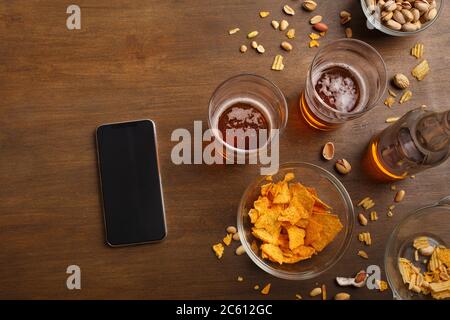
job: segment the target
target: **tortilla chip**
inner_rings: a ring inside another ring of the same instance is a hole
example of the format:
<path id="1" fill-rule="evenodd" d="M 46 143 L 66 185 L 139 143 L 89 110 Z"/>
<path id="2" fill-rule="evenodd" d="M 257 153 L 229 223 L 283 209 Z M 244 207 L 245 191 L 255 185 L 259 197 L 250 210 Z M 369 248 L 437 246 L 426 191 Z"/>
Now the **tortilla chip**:
<path id="1" fill-rule="evenodd" d="M 259 218 L 259 214 L 257 210 L 255 209 L 250 209 L 249 213 L 248 214 L 250 218 L 250 220 L 252 224 L 256 223 L 257 219 Z"/>
<path id="2" fill-rule="evenodd" d="M 272 183 L 267 183 L 269 184 L 265 184 L 261 186 L 261 196 L 266 197 L 268 195 L 269 191 L 272 186 Z"/>
<path id="3" fill-rule="evenodd" d="M 234 235 L 230 234 L 227 234 L 223 239 L 224 244 L 227 246 L 229 246 L 230 245 L 232 241 L 232 236 Z"/>
<path id="4" fill-rule="evenodd" d="M 306 187 L 306 188 L 311 195 L 315 198 L 319 197 L 318 196 L 316 189 L 311 187 Z"/>
<path id="5" fill-rule="evenodd" d="M 293 225 L 294 225 L 301 219 L 301 215 L 299 210 L 296 207 L 290 206 L 284 210 L 283 211 L 279 217 L 278 215 L 278 221 L 287 222 L 288 222 Z"/>
<path id="6" fill-rule="evenodd" d="M 309 220 L 309 222 L 306 228 L 305 243 L 305 245 L 310 245 L 315 242 L 320 240 L 322 231 L 323 229 L 322 225 L 313 220 Z"/>
<path id="7" fill-rule="evenodd" d="M 264 242 L 267 243 L 277 244 L 278 240 L 278 237 L 275 238 L 273 235 L 266 230 L 264 229 L 252 228 L 252 235 Z"/>
<path id="8" fill-rule="evenodd" d="M 260 229 L 264 229 L 268 231 L 270 233 L 276 238 L 278 238 L 278 236 L 281 230 L 281 222 L 277 220 L 279 216 L 277 212 L 272 210 L 268 210 L 267 213 L 264 214 L 258 217 L 257 221 L 254 224 L 255 227 Z"/>
<path id="9" fill-rule="evenodd" d="M 300 221 L 299 219 L 295 225 L 303 229 L 306 229 L 309 223 L 309 220 L 307 219 L 300 219 Z"/>
<path id="10" fill-rule="evenodd" d="M 315 252 L 314 248 L 313 248 L 309 246 L 300 246 L 294 250 L 292 256 L 284 256 L 283 261 L 284 263 L 291 264 L 296 263 L 303 260 L 310 259 Z"/>
<path id="11" fill-rule="evenodd" d="M 259 197 L 259 199 L 258 200 L 254 202 L 254 210 L 255 208 L 258 212 L 261 215 L 268 211 L 268 210 L 270 206 L 270 202 L 268 198 L 266 197 Z"/>
<path id="12" fill-rule="evenodd" d="M 343 226 L 339 219 L 338 215 L 324 214 L 314 214 L 311 218 L 310 225 L 312 221 L 316 222 L 322 226 L 322 230 L 320 233 L 320 239 L 311 242 L 311 246 L 317 251 L 320 252 L 331 242 L 332 242 L 339 232 L 342 230 Z"/>
<path id="13" fill-rule="evenodd" d="M 295 175 L 291 172 L 292 173 L 287 173 L 284 178 L 284 181 L 287 182 L 291 181 L 295 179 Z"/>
<path id="14" fill-rule="evenodd" d="M 287 204 L 290 202 L 291 198 L 289 187 L 287 183 L 288 182 L 282 182 L 280 186 L 280 189 L 278 193 L 274 196 L 273 203 L 276 204 Z"/>
<path id="15" fill-rule="evenodd" d="M 327 204 L 320 199 L 319 199 L 317 195 L 313 195 L 313 197 L 315 201 L 315 206 L 321 207 L 325 209 L 330 210 L 333 208 Z"/>
<path id="16" fill-rule="evenodd" d="M 307 217 L 303 217 L 305 218 L 309 217 L 309 216 L 312 212 L 313 207 L 315 202 L 314 198 L 304 186 L 299 183 L 294 183 L 296 184 L 291 184 L 291 189 L 293 201 L 296 206 L 301 205 L 306 213 L 307 213 Z"/>
<path id="17" fill-rule="evenodd" d="M 289 247 L 289 238 L 287 234 L 285 234 L 281 233 L 279 236 L 278 241 L 277 243 L 279 247 L 283 250 L 284 249 L 288 249 Z"/>
<path id="18" fill-rule="evenodd" d="M 261 247 L 262 252 L 272 261 L 279 263 L 281 265 L 283 262 L 283 253 L 281 249 L 276 245 L 272 244 L 262 244 Z"/>
<path id="19" fill-rule="evenodd" d="M 295 226 L 291 226 L 286 229 L 288 233 L 289 243 L 289 250 L 293 250 L 298 247 L 304 245 L 305 232 L 306 231 L 302 229 Z"/>
<path id="20" fill-rule="evenodd" d="M 224 249 L 224 247 L 222 243 L 221 243 L 220 243 L 213 245 L 212 248 L 216 255 L 219 260 L 223 255 Z"/>

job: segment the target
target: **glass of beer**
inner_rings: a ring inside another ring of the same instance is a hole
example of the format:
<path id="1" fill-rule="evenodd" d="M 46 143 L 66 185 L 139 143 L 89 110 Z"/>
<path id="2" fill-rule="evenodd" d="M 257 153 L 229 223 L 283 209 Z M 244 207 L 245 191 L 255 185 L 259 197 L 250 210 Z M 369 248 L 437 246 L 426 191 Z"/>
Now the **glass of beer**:
<path id="1" fill-rule="evenodd" d="M 300 100 L 300 108 L 304 119 L 311 127 L 325 131 L 336 129 L 347 121 L 358 118 L 374 107 L 384 94 L 387 84 L 387 73 L 386 66 L 382 57 L 373 47 L 361 41 L 353 39 L 342 39 L 333 42 L 324 47 L 318 52 L 313 61 L 307 76 L 306 86 Z"/>
<path id="2" fill-rule="evenodd" d="M 262 149 L 270 148 L 271 140 L 275 133 L 278 137 L 286 126 L 288 117 L 288 109 L 286 100 L 280 89 L 269 80 L 260 76 L 251 74 L 240 74 L 225 81 L 217 88 L 210 99 L 208 123 L 213 132 L 214 138 L 224 148 L 222 155 L 228 160 L 230 156 L 248 159 L 250 156 L 254 156 Z"/>

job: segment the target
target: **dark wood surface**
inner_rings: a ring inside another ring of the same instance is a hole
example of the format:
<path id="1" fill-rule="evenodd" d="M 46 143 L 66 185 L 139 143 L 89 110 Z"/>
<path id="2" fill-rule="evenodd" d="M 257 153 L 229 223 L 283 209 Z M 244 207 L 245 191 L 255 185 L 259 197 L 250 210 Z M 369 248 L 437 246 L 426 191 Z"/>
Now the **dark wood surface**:
<path id="1" fill-rule="evenodd" d="M 385 117 L 403 115 L 407 110 L 425 104 L 441 111 L 449 107 L 450 13 L 447 8 L 433 27 L 417 36 L 406 38 L 393 38 L 366 29 L 358 1 L 320 1 L 316 13 L 323 15 L 331 28 L 321 45 L 342 37 L 344 32 L 338 21 L 339 10 L 348 9 L 353 13 L 352 27 L 356 37 L 374 45 L 386 59 L 390 76 L 397 72 L 407 73 L 418 62 L 408 54 L 415 41 L 423 41 L 432 72 L 422 83 L 412 81 L 413 100 L 390 110 L 381 105 L 365 116 L 334 132 L 322 133 L 310 130 L 300 119 L 297 105 L 309 64 L 317 50 L 307 48 L 310 14 L 300 11 L 300 1 L 160 1 L 78 0 L 82 13 L 82 30 L 70 31 L 65 28 L 66 8 L 73 1 L 2 0 L 0 7 L 0 298 L 54 298 L 59 299 L 102 298 L 158 298 L 293 299 L 296 292 L 305 296 L 317 284 L 327 283 L 330 296 L 338 290 L 333 277 L 352 274 L 370 264 L 382 265 L 386 241 L 394 226 L 412 209 L 431 203 L 450 193 L 449 163 L 399 183 L 408 192 L 405 201 L 399 205 L 392 220 L 385 216 L 385 207 L 392 203 L 393 194 L 388 185 L 376 185 L 366 178 L 360 166 L 360 157 L 371 136 L 385 127 Z M 222 260 L 215 259 L 210 246 L 224 236 L 226 226 L 235 224 L 238 202 L 245 188 L 258 175 L 258 166 L 176 166 L 171 163 L 171 132 L 177 128 L 187 128 L 192 131 L 194 119 L 206 121 L 208 100 L 215 87 L 224 79 L 242 72 L 256 73 L 268 77 L 280 87 L 289 101 L 289 122 L 281 140 L 281 161 L 308 161 L 332 170 L 333 163 L 324 163 L 319 156 L 321 146 L 327 141 L 335 141 L 339 157 L 346 157 L 354 167 L 351 174 L 341 179 L 355 203 L 366 195 L 374 198 L 381 219 L 367 228 L 373 235 L 373 245 L 365 249 L 371 258 L 367 261 L 355 256 L 361 246 L 355 236 L 363 228 L 356 226 L 354 239 L 344 258 L 331 270 L 314 280 L 298 282 L 277 279 L 263 272 L 245 256 L 237 257 L 229 247 Z M 160 244 L 114 249 L 106 247 L 100 202 L 94 138 L 94 130 L 99 124 L 143 118 L 153 119 L 157 124 L 161 167 L 167 214 L 168 238 Z M 283 36 L 270 28 L 270 20 L 282 18 L 281 8 L 286 2 L 296 9 L 298 14 L 288 19 L 297 30 L 293 53 L 286 54 L 286 69 L 279 73 L 269 70 Z M 257 55 L 252 49 L 243 56 L 238 49 L 245 40 L 245 33 L 253 29 L 260 30 L 259 41 L 265 44 L 267 54 Z M 82 272 L 82 291 L 66 289 L 66 267 L 72 264 L 80 265 Z M 355 299 L 391 299 L 391 291 L 381 293 L 364 289 L 349 290 Z M 264 297 L 252 289 L 254 284 L 272 283 L 271 295 Z M 240 34 L 229 36 L 226 31 L 236 25 L 242 29 Z M 271 17 L 261 20 L 257 13 L 262 10 L 272 11 Z M 246 279 L 242 283 L 235 281 L 238 274 Z"/>

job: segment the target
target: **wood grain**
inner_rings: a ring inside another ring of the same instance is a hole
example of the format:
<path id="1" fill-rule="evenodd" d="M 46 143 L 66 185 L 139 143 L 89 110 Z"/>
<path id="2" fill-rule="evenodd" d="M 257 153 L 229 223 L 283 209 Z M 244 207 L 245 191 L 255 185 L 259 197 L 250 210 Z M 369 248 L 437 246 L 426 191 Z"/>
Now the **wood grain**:
<path id="1" fill-rule="evenodd" d="M 263 297 L 251 288 L 256 284 L 272 283 L 271 299 L 292 299 L 297 292 L 305 296 L 317 283 L 326 283 L 332 296 L 337 290 L 333 280 L 335 276 L 350 275 L 370 264 L 383 265 L 384 246 L 393 228 L 410 210 L 433 202 L 450 193 L 449 163 L 399 183 L 408 193 L 391 220 L 383 214 L 394 196 L 388 185 L 375 184 L 366 178 L 360 167 L 360 157 L 371 136 L 386 126 L 385 117 L 403 115 L 408 109 L 425 104 L 438 110 L 448 109 L 450 66 L 450 14 L 447 7 L 432 28 L 412 38 L 392 38 L 366 29 L 358 1 L 319 1 L 318 11 L 330 25 L 330 31 L 321 43 L 325 44 L 344 35 L 337 13 L 344 8 L 353 12 L 352 27 L 356 37 L 374 45 L 386 59 L 390 76 L 397 72 L 408 73 L 417 61 L 407 53 L 415 42 L 422 41 L 433 72 L 424 81 L 412 83 L 413 100 L 390 110 L 383 106 L 374 109 L 367 115 L 334 132 L 320 133 L 307 128 L 300 119 L 297 105 L 308 67 L 316 51 L 307 48 L 308 14 L 299 9 L 300 3 L 292 3 L 298 14 L 289 19 L 297 31 L 293 52 L 287 54 L 285 71 L 277 73 L 270 70 L 273 57 L 278 52 L 282 36 L 270 28 L 270 19 L 281 19 L 282 1 L 212 1 L 77 0 L 82 12 L 82 30 L 70 31 L 65 27 L 66 9 L 73 1 L 2 0 L 0 4 L 0 233 L 0 299 L 58 299 L 189 298 L 258 299 Z M 373 237 L 374 245 L 366 250 L 371 258 L 367 261 L 355 256 L 361 246 L 355 238 L 343 259 L 330 271 L 314 280 L 298 282 L 275 279 L 256 267 L 247 257 L 236 257 L 229 248 L 221 262 L 214 257 L 209 246 L 223 237 L 226 226 L 235 224 L 237 204 L 245 188 L 259 174 L 256 166 L 174 166 L 170 159 L 171 148 L 170 133 L 177 128 L 193 129 L 193 120 L 206 120 L 208 100 L 215 87 L 226 78 L 242 72 L 256 73 L 271 79 L 282 89 L 289 102 L 289 122 L 281 142 L 281 161 L 309 161 L 331 170 L 333 163 L 323 163 L 319 157 L 321 146 L 330 139 L 335 142 L 339 157 L 346 157 L 354 166 L 353 172 L 342 179 L 354 202 L 370 194 L 376 202 L 381 220 L 367 227 Z M 161 244 L 114 249 L 105 246 L 93 132 L 101 123 L 149 118 L 157 122 L 160 156 L 168 222 L 168 238 Z M 259 41 L 264 42 L 267 53 L 259 56 L 251 50 L 242 56 L 238 49 L 245 40 L 245 32 L 260 29 Z M 65 270 L 70 263 L 80 265 L 82 272 L 82 290 L 67 291 Z M 392 294 L 359 289 L 349 291 L 357 299 L 390 299 Z M 238 25 L 243 30 L 239 35 L 229 36 L 227 30 Z M 260 10 L 272 11 L 272 16 L 263 20 L 257 16 Z M 242 284 L 236 281 L 238 274 L 246 278 Z"/>

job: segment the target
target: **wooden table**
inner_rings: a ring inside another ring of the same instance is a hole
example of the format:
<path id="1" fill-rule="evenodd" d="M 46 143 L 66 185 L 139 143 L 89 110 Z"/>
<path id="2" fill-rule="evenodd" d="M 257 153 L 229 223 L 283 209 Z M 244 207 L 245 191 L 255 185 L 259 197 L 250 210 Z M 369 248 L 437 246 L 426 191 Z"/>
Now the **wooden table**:
<path id="1" fill-rule="evenodd" d="M 420 35 L 409 38 L 392 38 L 366 29 L 359 1 L 320 1 L 316 13 L 323 15 L 330 28 L 321 45 L 345 36 L 337 14 L 345 8 L 353 13 L 351 24 L 356 38 L 366 41 L 378 49 L 386 60 L 390 76 L 397 72 L 407 73 L 417 62 L 408 51 L 418 41 L 425 43 L 425 54 L 432 68 L 431 74 L 423 82 L 412 81 L 413 100 L 390 109 L 380 105 L 365 116 L 334 132 L 320 133 L 307 128 L 300 118 L 298 107 L 299 94 L 303 87 L 308 66 L 318 49 L 308 49 L 308 14 L 299 9 L 300 2 L 242 0 L 218 1 L 78 0 L 82 15 L 81 30 L 69 31 L 66 27 L 66 8 L 73 1 L 2 0 L 0 4 L 0 244 L 0 298 L 65 299 L 97 298 L 180 299 L 190 298 L 235 299 L 293 299 L 296 293 L 306 294 L 317 284 L 327 283 L 330 296 L 339 290 L 334 283 L 335 276 L 351 275 L 370 264 L 383 265 L 384 248 L 388 237 L 395 225 L 411 210 L 436 201 L 449 193 L 449 163 L 397 184 L 407 191 L 406 200 L 397 207 L 394 218 L 388 219 L 385 213 L 394 196 L 388 185 L 376 185 L 366 178 L 360 166 L 360 157 L 371 136 L 385 127 L 385 119 L 390 116 L 398 116 L 424 103 L 438 110 L 448 109 L 450 66 L 450 13 L 447 8 L 433 27 Z M 215 258 L 210 246 L 224 236 L 226 226 L 235 224 L 238 201 L 247 186 L 259 172 L 258 166 L 174 166 L 169 155 L 175 143 L 170 141 L 171 132 L 178 127 L 193 130 L 193 120 L 206 121 L 208 100 L 217 85 L 228 77 L 244 72 L 256 73 L 275 81 L 289 100 L 289 122 L 281 142 L 281 161 L 308 161 L 333 171 L 333 163 L 322 161 L 319 156 L 322 144 L 330 140 L 335 142 L 339 157 L 346 157 L 354 167 L 352 174 L 341 178 L 355 203 L 367 195 L 373 197 L 381 219 L 367 228 L 373 235 L 373 245 L 365 249 L 371 257 L 368 261 L 355 255 L 362 246 L 355 237 L 364 228 L 356 226 L 354 239 L 344 258 L 330 271 L 314 280 L 300 282 L 277 279 L 263 272 L 246 256 L 237 257 L 229 247 L 221 261 Z M 106 246 L 101 210 L 94 138 L 94 130 L 101 123 L 148 118 L 156 120 L 169 234 L 161 244 L 112 249 Z M 285 17 L 280 10 L 286 2 L 297 9 L 297 15 L 287 18 L 297 30 L 293 52 L 286 54 L 286 68 L 282 73 L 269 70 L 283 35 L 270 28 L 270 19 Z M 259 41 L 265 45 L 267 52 L 261 56 L 251 50 L 243 55 L 238 49 L 245 40 L 245 34 L 252 29 L 260 30 Z M 80 265 L 82 272 L 82 291 L 66 289 L 66 267 L 72 264 Z M 390 299 L 390 290 L 382 293 L 364 289 L 349 290 L 355 299 Z M 272 293 L 266 298 L 253 289 L 253 285 L 272 282 Z M 272 11 L 270 18 L 262 19 L 257 14 L 262 10 Z M 242 32 L 229 37 L 228 30 L 238 25 Z M 238 274 L 246 280 L 241 283 L 236 281 Z"/>

